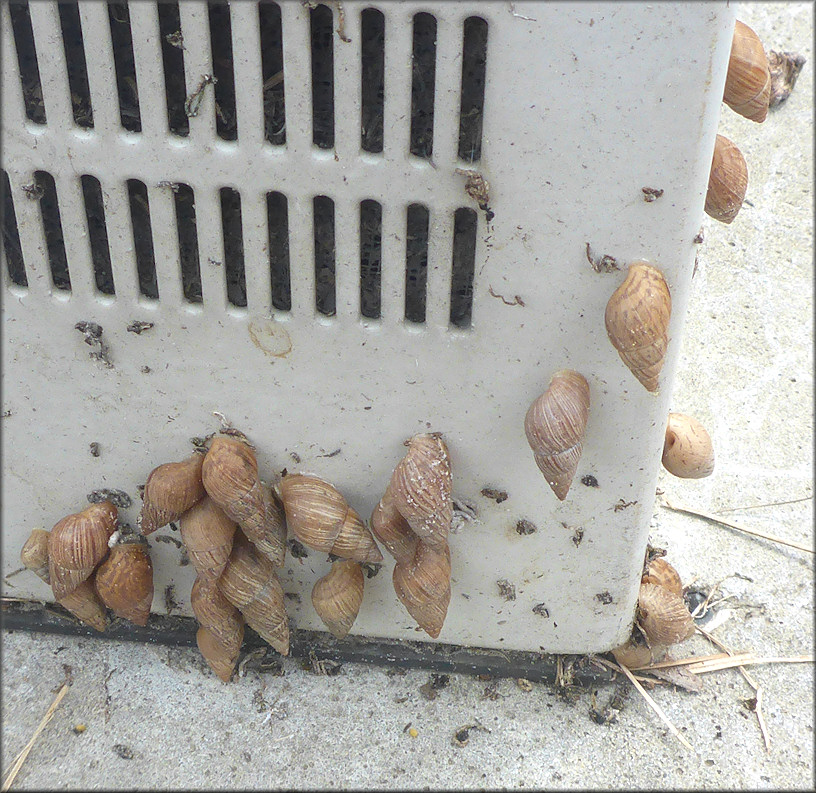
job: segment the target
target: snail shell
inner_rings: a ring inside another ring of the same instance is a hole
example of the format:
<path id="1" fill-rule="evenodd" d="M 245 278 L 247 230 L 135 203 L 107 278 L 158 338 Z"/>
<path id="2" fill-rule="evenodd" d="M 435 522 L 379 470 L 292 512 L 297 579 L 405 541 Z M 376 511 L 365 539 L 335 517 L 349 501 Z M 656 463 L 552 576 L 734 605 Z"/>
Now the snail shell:
<path id="1" fill-rule="evenodd" d="M 610 340 L 623 361 L 649 392 L 658 391 L 658 376 L 662 368 L 668 343 L 667 333 L 671 312 L 671 296 L 665 280 L 659 270 L 646 262 L 638 261 L 631 264 L 624 282 L 617 288 L 608 301 L 605 314 L 606 329 Z"/>
<path id="2" fill-rule="evenodd" d="M 723 223 L 730 224 L 740 211 L 748 187 L 748 171 L 746 162 L 738 147 L 727 138 L 718 134 L 716 138 L 704 209 L 709 216 Z"/>
<path id="3" fill-rule="evenodd" d="M 695 479 L 707 477 L 714 471 L 714 454 L 710 436 L 698 420 L 688 415 L 677 413 L 670 413 L 668 417 L 662 460 L 663 466 L 672 474 L 678 477 Z"/>
<path id="4" fill-rule="evenodd" d="M 225 682 L 229 680 L 235 667 L 243 640 L 244 632 L 243 620 L 239 612 L 224 596 L 214 581 L 199 578 L 194 583 L 191 594 L 191 605 L 197 620 L 201 626 L 196 636 L 199 649 L 212 670 Z"/>
<path id="5" fill-rule="evenodd" d="M 768 112 L 771 89 L 771 78 L 768 60 L 760 39 L 750 27 L 737 20 L 735 26 L 723 97 L 723 101 L 737 113 L 755 122 L 764 122 Z"/>
<path id="6" fill-rule="evenodd" d="M 141 533 L 147 535 L 177 519 L 197 502 L 206 495 L 202 481 L 203 454 L 196 452 L 184 461 L 163 464 L 154 469 L 149 475 L 144 487 L 142 507 L 138 522 Z"/>
<path id="7" fill-rule="evenodd" d="M 352 560 L 337 560 L 332 565 L 331 571 L 316 582 L 312 591 L 312 603 L 317 613 L 335 637 L 341 639 L 347 635 L 353 624 L 359 611 L 363 599 L 364 589 L 364 577 L 360 564 Z"/>
<path id="8" fill-rule="evenodd" d="M 64 517 L 53 528 L 48 539 L 49 573 L 51 586 L 58 601 L 91 576 L 94 569 L 108 553 L 108 541 L 116 528 L 118 512 L 115 506 L 106 500 L 92 505 L 78 513 Z"/>
<path id="9" fill-rule="evenodd" d="M 104 604 L 118 616 L 141 626 L 146 626 L 153 599 L 153 568 L 146 540 L 138 535 L 131 535 L 112 547 L 110 553 L 97 570 L 95 580 L 97 591 Z"/>
<path id="10" fill-rule="evenodd" d="M 643 642 L 639 642 L 634 638 L 630 638 L 626 643 L 612 650 L 614 656 L 619 665 L 629 668 L 636 668 L 645 667 L 662 659 L 665 654 L 666 650 L 665 646 L 654 643 L 650 645 Z"/>
<path id="11" fill-rule="evenodd" d="M 406 443 L 408 451 L 393 471 L 390 483 L 391 494 L 397 510 L 404 516 L 413 532 L 427 545 L 439 548 L 445 546 L 452 519 L 451 476 L 450 459 L 447 448 L 439 433 L 416 434 Z"/>
<path id="12" fill-rule="evenodd" d="M 640 586 L 638 601 L 638 623 L 650 644 L 669 645 L 683 641 L 693 635 L 695 628 L 694 621 L 682 598 L 664 587 L 653 583 L 645 583 Z"/>
<path id="13" fill-rule="evenodd" d="M 215 503 L 211 498 L 205 496 L 180 517 L 179 523 L 180 533 L 191 561 L 200 579 L 217 580 L 224 568 L 232 550 L 233 539 L 237 526 Z"/>
<path id="14" fill-rule="evenodd" d="M 199 650 L 215 674 L 225 682 L 229 682 L 234 671 L 240 652 L 240 647 L 243 640 L 243 623 L 240 627 L 241 637 L 236 646 L 222 644 L 211 630 L 201 626 L 196 633 L 196 640 Z"/>
<path id="15" fill-rule="evenodd" d="M 284 477 L 279 484 L 288 525 L 299 541 L 313 549 L 360 562 L 381 563 L 383 558 L 372 536 L 355 510 L 349 506 L 342 494 L 330 484 L 314 476 L 298 474 L 291 474 Z"/>
<path id="16" fill-rule="evenodd" d="M 661 557 L 657 557 L 649 562 L 648 570 L 641 580 L 641 583 L 648 583 L 661 586 L 682 599 L 683 593 L 683 586 L 679 575 L 675 568 Z"/>
<path id="17" fill-rule="evenodd" d="M 214 502 L 234 521 L 238 523 L 246 536 L 260 547 L 263 553 L 277 565 L 282 564 L 285 553 L 285 534 L 282 516 L 268 493 L 259 480 L 256 456 L 251 447 L 246 443 L 233 437 L 217 436 L 212 441 L 203 463 L 202 476 L 205 489 Z"/>
<path id="18" fill-rule="evenodd" d="M 407 563 L 396 565 L 393 572 L 393 584 L 397 596 L 412 617 L 425 632 L 433 638 L 437 638 L 443 626 L 451 596 L 450 577 L 451 572 L 450 551 L 447 545 L 440 550 L 419 541 L 414 559 Z"/>
<path id="19" fill-rule="evenodd" d="M 405 518 L 400 514 L 395 505 L 389 484 L 384 494 L 372 513 L 370 524 L 372 532 L 394 558 L 398 564 L 410 562 L 415 555 L 419 538 L 414 534 Z"/>
<path id="20" fill-rule="evenodd" d="M 26 568 L 34 573 L 47 584 L 50 584 L 48 558 L 48 549 L 49 531 L 35 527 L 26 541 L 21 550 L 20 558 L 22 563 Z"/>
<path id="21" fill-rule="evenodd" d="M 249 626 L 282 655 L 289 655 L 289 626 L 284 604 L 283 590 L 278 580 L 274 564 L 248 541 L 241 532 L 236 532 L 231 554 L 217 585 L 228 601 L 240 611 Z"/>
<path id="22" fill-rule="evenodd" d="M 590 399 L 588 383 L 582 375 L 572 370 L 559 370 L 552 377 L 546 391 L 530 405 L 525 418 L 525 430 L 528 441 L 534 453 L 536 463 L 559 500 L 565 500 L 582 454 L 582 442 L 588 419 Z"/>

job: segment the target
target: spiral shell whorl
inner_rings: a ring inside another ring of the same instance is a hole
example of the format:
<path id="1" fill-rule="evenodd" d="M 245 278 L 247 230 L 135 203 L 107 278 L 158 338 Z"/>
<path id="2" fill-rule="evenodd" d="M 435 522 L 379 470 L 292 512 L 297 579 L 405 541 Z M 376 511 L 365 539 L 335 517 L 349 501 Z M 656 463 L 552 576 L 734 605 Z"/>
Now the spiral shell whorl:
<path id="1" fill-rule="evenodd" d="M 234 535 L 238 525 L 220 509 L 210 497 L 206 496 L 181 516 L 179 523 L 180 533 L 190 559 L 200 579 L 217 580 L 224 568 L 231 553 Z"/>
<path id="2" fill-rule="evenodd" d="M 398 598 L 415 621 L 431 638 L 437 638 L 442 629 L 451 597 L 450 576 L 450 551 L 447 545 L 440 551 L 420 541 L 413 559 L 408 563 L 395 565 L 393 573 L 393 585 Z"/>
<path id="3" fill-rule="evenodd" d="M 737 20 L 735 26 L 723 97 L 723 101 L 737 113 L 759 124 L 766 119 L 769 106 L 771 87 L 771 76 L 768 60 L 760 39 L 750 27 Z"/>
<path id="4" fill-rule="evenodd" d="M 153 568 L 146 541 L 139 542 L 125 542 L 115 545 L 108 556 L 99 567 L 95 577 L 96 589 L 104 604 L 118 616 L 141 626 L 146 626 L 152 604 L 154 591 L 153 582 Z"/>
<path id="5" fill-rule="evenodd" d="M 202 479 L 202 467 L 204 456 L 200 453 L 194 453 L 184 461 L 167 463 L 157 466 L 148 476 L 142 497 L 143 503 L 138 521 L 139 529 L 143 535 L 147 535 L 177 519 L 197 502 L 206 495 Z"/>
<path id="6" fill-rule="evenodd" d="M 352 560 L 341 559 L 334 562 L 330 571 L 316 582 L 312 591 L 312 602 L 316 612 L 335 637 L 341 639 L 347 635 L 353 625 L 362 603 L 364 592 L 364 576 L 360 564 Z"/>

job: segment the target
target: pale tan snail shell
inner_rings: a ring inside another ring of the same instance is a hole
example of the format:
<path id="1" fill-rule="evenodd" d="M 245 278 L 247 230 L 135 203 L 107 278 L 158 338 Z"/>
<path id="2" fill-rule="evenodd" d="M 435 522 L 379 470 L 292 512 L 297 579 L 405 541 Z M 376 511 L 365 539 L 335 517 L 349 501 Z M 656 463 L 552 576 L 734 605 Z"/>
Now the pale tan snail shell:
<path id="1" fill-rule="evenodd" d="M 738 19 L 735 25 L 724 91 L 723 100 L 735 112 L 755 122 L 764 122 L 768 112 L 771 89 L 771 78 L 768 60 L 762 44 L 756 33 Z"/>
<path id="2" fill-rule="evenodd" d="M 658 391 L 658 377 L 663 365 L 668 343 L 667 333 L 671 314 L 671 294 L 662 273 L 655 267 L 647 262 L 637 261 L 630 265 L 624 282 L 617 288 L 608 301 L 605 313 L 605 325 L 610 340 L 627 366 L 649 392 Z"/>
<path id="3" fill-rule="evenodd" d="M 419 538 L 411 529 L 408 522 L 396 508 L 389 484 L 383 496 L 372 513 L 370 525 L 373 534 L 385 547 L 390 554 L 395 558 L 397 564 L 403 564 L 411 561 L 415 555 Z"/>
<path id="4" fill-rule="evenodd" d="M 48 547 L 49 531 L 35 527 L 24 544 L 20 555 L 21 561 L 26 568 L 34 573 L 47 584 L 50 583 L 48 558 Z"/>
<path id="5" fill-rule="evenodd" d="M 648 644 L 637 636 L 633 636 L 627 642 L 611 651 L 617 663 L 628 668 L 636 668 L 645 667 L 662 659 L 666 652 L 666 646 L 655 643 Z"/>
<path id="6" fill-rule="evenodd" d="M 661 557 L 650 560 L 646 573 L 642 576 L 641 583 L 649 583 L 659 585 L 678 596 L 682 598 L 683 594 L 683 587 L 680 576 L 674 567 Z"/>
<path id="7" fill-rule="evenodd" d="M 742 206 L 748 186 L 748 171 L 746 162 L 738 147 L 727 138 L 718 134 L 716 138 L 704 208 L 708 215 L 718 221 L 729 224 L 735 219 Z"/>
<path id="8" fill-rule="evenodd" d="M 647 583 L 640 586 L 638 599 L 637 620 L 649 643 L 668 645 L 681 642 L 690 637 L 695 631 L 694 621 L 682 597 L 658 584 Z"/>
<path id="9" fill-rule="evenodd" d="M 451 596 L 450 578 L 451 572 L 450 551 L 447 544 L 440 550 L 419 541 L 413 560 L 406 563 L 394 565 L 393 582 L 396 594 L 414 620 L 431 638 L 438 638 L 444 623 Z"/>
<path id="10" fill-rule="evenodd" d="M 361 566 L 357 561 L 340 559 L 332 563 L 331 571 L 316 582 L 312 591 L 312 602 L 316 612 L 335 637 L 342 638 L 346 636 L 353 625 L 362 603 L 364 592 L 364 577 Z"/>
<path id="11" fill-rule="evenodd" d="M 202 467 L 204 455 L 197 451 L 184 461 L 163 464 L 152 470 L 146 481 L 142 497 L 143 503 L 138 522 L 140 533 L 147 535 L 177 519 L 197 502 L 206 495 L 202 481 Z"/>
<path id="12" fill-rule="evenodd" d="M 214 580 L 198 578 L 194 583 L 191 594 L 191 606 L 200 626 L 196 636 L 199 649 L 212 670 L 225 682 L 229 680 L 235 668 L 244 636 L 244 622 L 240 612 L 226 599 Z"/>
<path id="13" fill-rule="evenodd" d="M 583 439 L 588 419 L 590 399 L 588 383 L 582 375 L 572 370 L 559 370 L 553 374 L 546 391 L 531 404 L 525 417 L 525 432 L 537 465 L 555 494 L 562 502 L 566 497 L 583 451 Z"/>
<path id="14" fill-rule="evenodd" d="M 668 417 L 662 459 L 663 466 L 676 477 L 697 479 L 709 476 L 714 470 L 714 454 L 711 438 L 701 423 L 693 417 L 678 413 L 670 413 Z"/>
<path id="15" fill-rule="evenodd" d="M 371 534 L 357 513 L 334 486 L 314 476 L 299 474 L 290 474 L 283 477 L 279 485 L 288 525 L 297 539 L 310 548 L 360 562 L 381 563 L 383 558 Z"/>
<path id="16" fill-rule="evenodd" d="M 283 591 L 277 576 L 275 565 L 265 556 L 239 531 L 235 535 L 231 555 L 218 581 L 218 586 L 228 601 L 240 611 L 249 626 L 282 655 L 289 655 L 289 630 L 288 619 L 285 609 Z"/>
<path id="17" fill-rule="evenodd" d="M 224 513 L 209 496 L 205 496 L 179 518 L 179 530 L 190 560 L 196 569 L 199 579 L 217 580 L 224 568 L 231 553 L 234 535 L 238 525 Z"/>
<path id="18" fill-rule="evenodd" d="M 100 564 L 95 576 L 96 590 L 102 600 L 116 615 L 144 627 L 149 617 L 154 592 L 153 579 L 153 568 L 146 539 L 139 535 L 124 535 L 120 541 L 111 548 L 108 557 Z"/>
<path id="19" fill-rule="evenodd" d="M 247 443 L 236 438 L 221 435 L 213 438 L 203 463 L 202 474 L 203 483 L 208 495 L 231 519 L 238 523 L 246 536 L 255 543 L 264 554 L 279 567 L 283 562 L 285 551 L 285 531 L 282 514 L 272 498 L 270 491 L 263 486 L 258 477 L 258 468 L 255 453 Z"/>

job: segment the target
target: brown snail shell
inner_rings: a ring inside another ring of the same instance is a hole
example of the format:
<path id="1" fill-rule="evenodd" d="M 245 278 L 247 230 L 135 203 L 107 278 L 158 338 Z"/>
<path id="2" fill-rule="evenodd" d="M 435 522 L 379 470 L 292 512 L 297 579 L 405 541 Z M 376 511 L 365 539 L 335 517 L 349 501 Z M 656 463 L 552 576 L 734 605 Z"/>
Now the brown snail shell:
<path id="1" fill-rule="evenodd" d="M 546 391 L 530 405 L 525 418 L 525 430 L 528 441 L 534 453 L 536 463 L 559 500 L 566 498 L 583 450 L 583 439 L 588 419 L 590 399 L 588 383 L 582 375 L 572 370 L 558 370 L 552 377 Z"/>
<path id="2" fill-rule="evenodd" d="M 24 544 L 20 556 L 21 562 L 26 568 L 34 573 L 47 584 L 50 584 L 48 556 L 48 549 L 49 531 L 35 527 Z"/>
<path id="3" fill-rule="evenodd" d="M 723 100 L 732 110 L 753 121 L 760 123 L 765 120 L 769 107 L 771 88 L 771 77 L 768 60 L 760 39 L 750 27 L 737 20 L 735 26 L 724 91 Z"/>
<path id="4" fill-rule="evenodd" d="M 184 461 L 167 463 L 158 466 L 150 473 L 144 487 L 142 507 L 138 522 L 141 533 L 147 535 L 177 519 L 197 502 L 206 495 L 202 481 L 202 467 L 204 455 L 197 451 Z"/>
<path id="5" fill-rule="evenodd" d="M 240 611 L 249 626 L 282 655 L 289 655 L 289 626 L 284 604 L 284 595 L 273 563 L 250 543 L 241 532 L 236 532 L 231 554 L 217 585 L 228 601 Z"/>
<path id="6" fill-rule="evenodd" d="M 605 313 L 605 325 L 610 340 L 623 361 L 649 392 L 658 391 L 658 377 L 663 365 L 668 342 L 667 332 L 671 313 L 671 294 L 663 276 L 657 268 L 643 261 L 636 261 L 630 265 L 625 280 L 615 291 L 608 301 Z"/>
<path id="7" fill-rule="evenodd" d="M 395 559 L 397 564 L 409 562 L 414 557 L 419 539 L 412 531 L 406 519 L 400 514 L 395 505 L 389 485 L 386 489 L 385 493 L 373 511 L 370 522 L 371 531 Z"/>
<path id="8" fill-rule="evenodd" d="M 649 583 L 661 586 L 681 598 L 683 597 L 683 586 L 679 575 L 675 568 L 661 557 L 657 557 L 649 562 L 647 573 L 641 578 L 641 583 Z"/>
<path id="9" fill-rule="evenodd" d="M 258 478 L 257 456 L 248 444 L 236 438 L 222 435 L 214 438 L 204 459 L 202 474 L 205 489 L 214 502 L 233 520 L 238 523 L 246 536 L 260 547 L 263 553 L 277 565 L 282 564 L 285 553 L 285 533 L 281 514 L 273 500 Z"/>
<path id="10" fill-rule="evenodd" d="M 356 511 L 349 505 L 341 493 L 330 484 L 314 476 L 298 474 L 290 474 L 282 478 L 279 486 L 285 511 L 287 523 L 298 540 L 314 550 L 328 552 L 336 556 L 361 562 L 380 563 L 383 558 L 371 534 Z"/>
<path id="11" fill-rule="evenodd" d="M 678 477 L 695 479 L 707 477 L 714 471 L 714 454 L 710 436 L 701 423 L 693 417 L 678 413 L 669 413 L 665 437 L 662 462 L 667 471 Z"/>
<path id="12" fill-rule="evenodd" d="M 217 580 L 224 568 L 231 552 L 237 524 L 220 509 L 210 497 L 205 496 L 179 518 L 179 529 L 190 559 L 201 579 Z"/>
<path id="13" fill-rule="evenodd" d="M 239 648 L 243 635 L 243 619 L 239 611 L 228 601 L 214 581 L 197 577 L 193 585 L 191 593 L 191 606 L 197 620 L 201 626 L 207 628 L 224 645 L 233 646 L 237 643 Z"/>
<path id="14" fill-rule="evenodd" d="M 682 598 L 664 587 L 653 583 L 645 583 L 640 586 L 638 601 L 638 623 L 650 644 L 669 645 L 683 641 L 693 635 L 695 628 L 694 621 Z"/>
<path id="15" fill-rule="evenodd" d="M 153 598 L 153 568 L 146 541 L 138 535 L 131 535 L 111 548 L 110 553 L 97 570 L 95 580 L 97 592 L 105 605 L 117 615 L 138 625 L 145 626 L 149 616 Z"/>
<path id="16" fill-rule="evenodd" d="M 220 642 L 213 632 L 203 626 L 199 628 L 196 634 L 197 646 L 210 667 L 217 676 L 225 682 L 229 682 L 234 671 L 240 652 L 240 647 L 243 640 L 243 624 L 240 624 L 240 639 L 236 645 L 226 645 Z"/>
<path id="17" fill-rule="evenodd" d="M 106 500 L 98 503 L 90 505 L 79 513 L 67 516 L 58 522 L 51 531 L 48 542 L 49 568 L 50 582 L 55 596 L 58 601 L 84 581 L 90 577 L 96 567 L 108 553 L 108 541 L 116 528 L 118 512 L 115 506 Z"/>
<path id="18" fill-rule="evenodd" d="M 347 635 L 356 618 L 363 600 L 364 588 L 364 576 L 360 565 L 357 561 L 341 559 L 333 562 L 330 572 L 316 582 L 312 591 L 312 602 L 316 612 L 335 637 L 341 639 Z"/>
<path id="19" fill-rule="evenodd" d="M 412 617 L 425 632 L 433 638 L 437 638 L 443 626 L 451 596 L 450 577 L 451 570 L 450 559 L 450 550 L 446 544 L 441 551 L 420 541 L 414 558 L 408 563 L 395 565 L 393 573 L 393 584 L 397 596 Z"/>
<path id="20" fill-rule="evenodd" d="M 727 138 L 718 134 L 716 138 L 704 209 L 709 216 L 723 223 L 730 224 L 738 214 L 742 206 L 748 186 L 748 171 L 746 162 L 738 147 Z"/>
<path id="21" fill-rule="evenodd" d="M 662 659 L 666 651 L 666 647 L 655 643 L 650 645 L 643 642 L 639 642 L 634 638 L 630 638 L 626 643 L 612 650 L 617 663 L 628 668 L 635 668 L 646 667 Z"/>
<path id="22" fill-rule="evenodd" d="M 412 531 L 427 545 L 440 548 L 446 544 L 453 515 L 451 493 L 452 484 L 450 460 L 447 448 L 439 433 L 422 433 L 414 436 L 406 443 L 408 451 L 393 471 L 389 486 L 395 506 L 407 521 Z"/>

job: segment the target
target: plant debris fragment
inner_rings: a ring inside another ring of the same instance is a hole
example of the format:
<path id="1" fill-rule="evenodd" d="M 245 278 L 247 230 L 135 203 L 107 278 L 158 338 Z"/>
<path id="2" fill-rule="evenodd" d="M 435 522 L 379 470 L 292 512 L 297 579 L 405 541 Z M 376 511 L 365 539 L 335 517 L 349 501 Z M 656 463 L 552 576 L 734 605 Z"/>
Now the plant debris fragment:
<path id="1" fill-rule="evenodd" d="M 793 89 L 804 64 L 806 60 L 802 55 L 792 52 L 777 52 L 772 50 L 767 53 L 771 79 L 771 86 L 769 108 L 775 108 L 786 101 Z"/>

